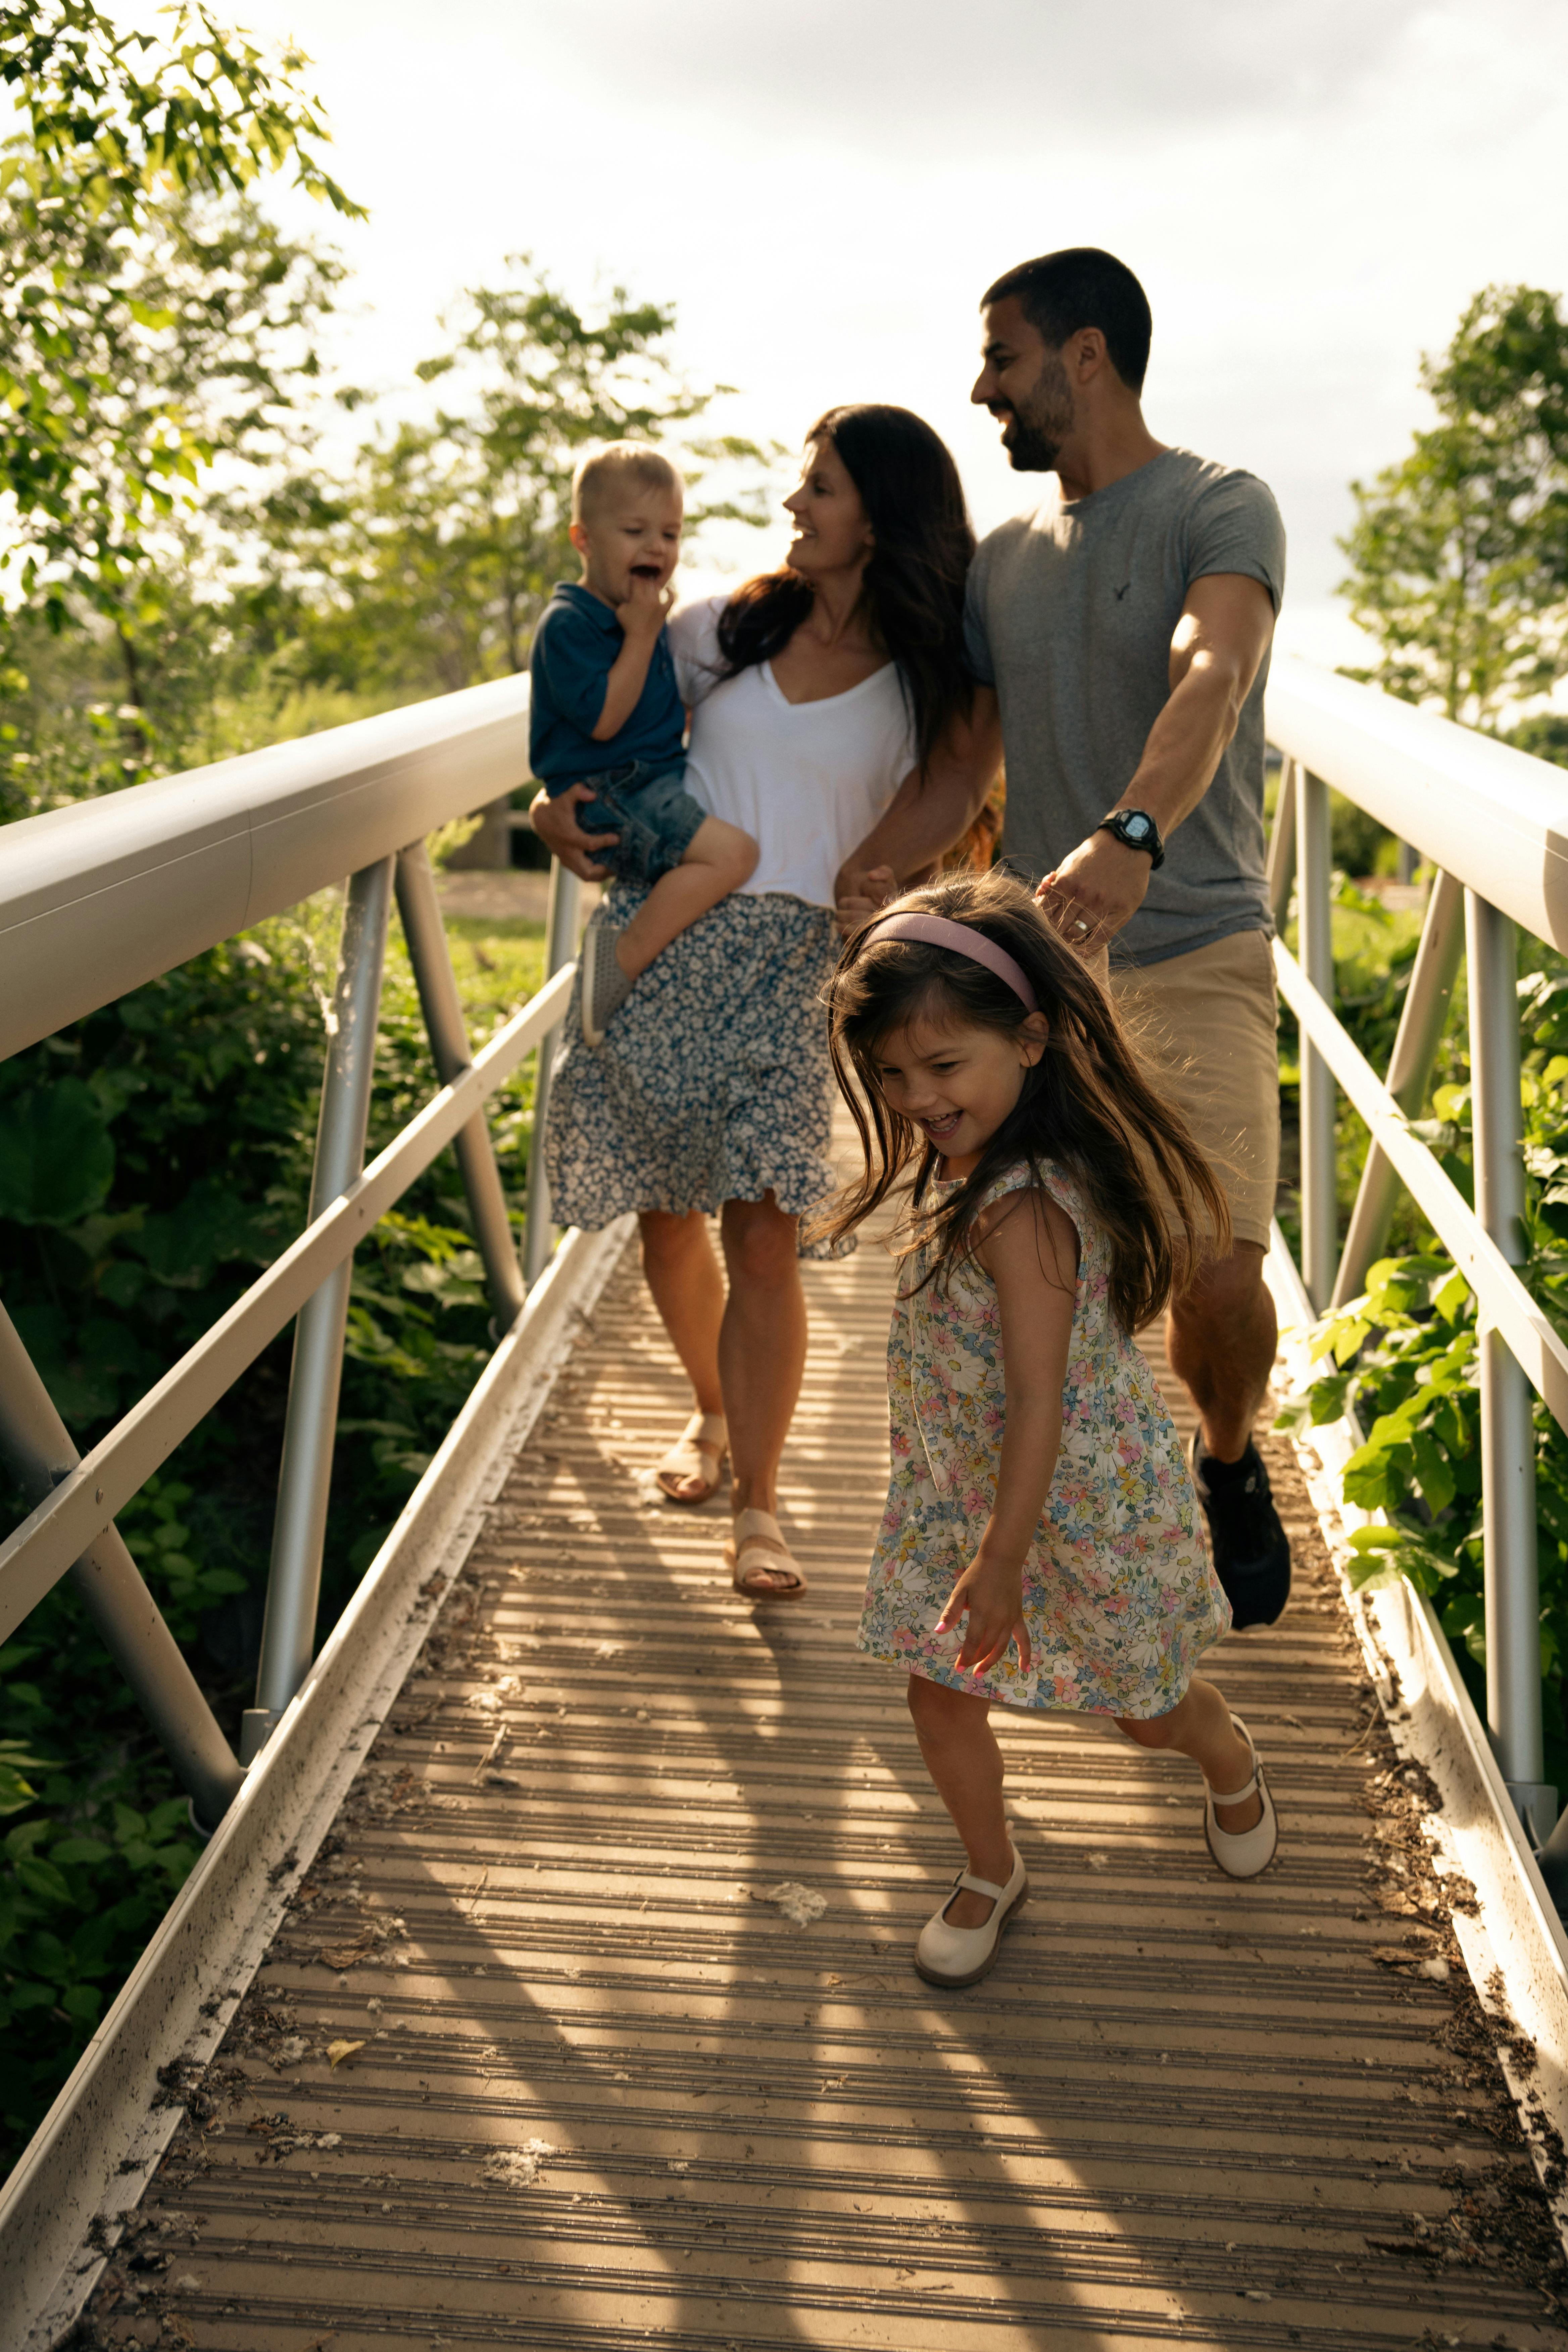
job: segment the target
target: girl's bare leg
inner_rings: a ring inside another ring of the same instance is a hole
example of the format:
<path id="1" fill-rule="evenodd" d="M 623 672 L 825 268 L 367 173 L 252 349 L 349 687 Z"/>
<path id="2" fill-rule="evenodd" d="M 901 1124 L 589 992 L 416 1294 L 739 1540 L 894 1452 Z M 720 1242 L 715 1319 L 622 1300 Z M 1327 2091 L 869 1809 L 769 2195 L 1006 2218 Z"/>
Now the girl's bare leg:
<path id="1" fill-rule="evenodd" d="M 1228 1706 L 1215 1685 L 1194 1675 L 1183 1700 L 1166 1714 L 1150 1720 L 1119 1719 L 1120 1728 L 1141 1746 L 1155 1749 L 1173 1748 L 1195 1760 L 1216 1796 L 1215 1817 L 1221 1830 L 1237 1833 L 1256 1826 L 1262 1817 L 1262 1798 L 1257 1791 L 1238 1804 L 1227 1805 L 1217 1801 L 1219 1791 L 1243 1787 L 1252 1773 L 1249 1748 L 1234 1728 Z"/>
<path id="2" fill-rule="evenodd" d="M 731 1286 L 718 1339 L 718 1364 L 731 1449 L 732 1511 L 752 1508 L 775 1514 L 778 1466 L 798 1397 L 806 1353 L 806 1313 L 797 1259 L 797 1220 L 778 1209 L 771 1192 L 760 1201 L 731 1200 L 724 1203 L 721 1230 Z"/>
<path id="3" fill-rule="evenodd" d="M 1014 1864 L 1003 1800 L 1004 1766 L 1001 1753 L 989 1724 L 990 1700 L 911 1674 L 908 1685 L 908 1702 L 926 1767 L 964 1845 L 971 1873 L 995 1885 L 1005 1885 Z M 962 1889 L 946 1909 L 948 1924 L 966 1929 L 984 1926 L 995 1906 L 992 1898 Z"/>
<path id="4" fill-rule="evenodd" d="M 645 1212 L 639 1215 L 643 1264 L 650 1292 L 693 1390 L 696 1411 L 717 1415 L 724 1410 L 719 1370 L 719 1336 L 725 1306 L 723 1283 L 702 1215 Z M 675 1484 L 700 1494 L 705 1482 L 696 1476 Z"/>

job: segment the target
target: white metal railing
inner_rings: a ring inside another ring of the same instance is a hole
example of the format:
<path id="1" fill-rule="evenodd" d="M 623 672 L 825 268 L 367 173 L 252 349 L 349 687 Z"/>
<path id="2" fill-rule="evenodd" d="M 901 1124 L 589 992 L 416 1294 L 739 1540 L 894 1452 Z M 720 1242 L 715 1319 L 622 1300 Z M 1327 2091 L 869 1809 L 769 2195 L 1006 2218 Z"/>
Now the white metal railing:
<path id="1" fill-rule="evenodd" d="M 175 1765 L 201 1827 L 212 1829 L 311 1665 L 353 1253 L 357 1242 L 448 1144 L 455 1146 L 499 1331 L 515 1324 L 526 1294 L 485 1114 L 486 1100 L 532 1050 L 540 1049 L 539 1111 L 547 1084 L 548 1046 L 570 994 L 578 885 L 557 867 L 552 884 L 544 987 L 474 1055 L 470 1055 L 424 836 L 525 778 L 528 683 L 500 682 L 25 821 L 0 835 L 0 1054 L 12 1054 L 250 924 L 350 874 L 307 1226 L 295 1242 L 83 1458 L 79 1456 L 11 1321 L 0 1307 L 0 1452 L 36 1507 L 0 1546 L 0 1642 L 68 1574 Z M 298 1316 L 257 1694 L 235 1756 L 115 1528 L 114 1517 L 287 1323 Z M 363 1158 L 385 944 L 395 894 L 440 1088 L 366 1170 Z M 551 1233 L 539 1152 L 531 1156 L 527 1239 L 528 1280 L 542 1269 Z"/>
<path id="2" fill-rule="evenodd" d="M 1482 1503 L 1489 1727 L 1515 1805 L 1542 1843 L 1554 1827 L 1557 1794 L 1543 1780 L 1532 1391 L 1568 1430 L 1568 1348 L 1517 1275 L 1526 1253 L 1515 926 L 1568 951 L 1568 773 L 1518 751 L 1333 675 L 1283 657 L 1274 665 L 1267 699 L 1268 734 L 1285 760 L 1268 864 L 1274 914 L 1282 924 L 1294 877 L 1298 882 L 1299 960 L 1276 941 L 1277 977 L 1301 1029 L 1301 1280 L 1320 1313 L 1357 1295 L 1386 1236 L 1397 1184 L 1406 1187 L 1476 1294 L 1479 1328 Z M 1329 787 L 1343 793 L 1436 868 L 1386 1081 L 1374 1072 L 1333 1013 Z M 1424 1099 L 1462 951 L 1467 962 L 1476 1203 L 1473 1211 L 1410 1125 Z M 1336 1086 L 1368 1126 L 1372 1141 L 1342 1251 L 1338 1244 L 1335 1176 Z"/>

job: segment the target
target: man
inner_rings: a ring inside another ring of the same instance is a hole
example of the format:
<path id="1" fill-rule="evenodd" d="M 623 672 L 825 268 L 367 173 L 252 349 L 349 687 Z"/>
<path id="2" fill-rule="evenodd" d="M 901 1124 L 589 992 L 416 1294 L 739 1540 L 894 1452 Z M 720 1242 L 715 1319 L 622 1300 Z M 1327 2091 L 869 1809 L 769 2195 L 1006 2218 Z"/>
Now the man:
<path id="1" fill-rule="evenodd" d="M 1077 247 L 1021 264 L 985 293 L 983 364 L 971 398 L 995 415 L 1014 469 L 1058 475 L 1059 495 L 1000 527 L 981 544 L 969 582 L 966 638 L 981 689 L 978 734 L 994 688 L 1005 753 L 1007 800 L 1003 855 L 1031 875 L 1065 938 L 1088 953 L 1110 943 L 1112 985 L 1143 1051 L 1215 1164 L 1232 1210 L 1233 1244 L 1170 1314 L 1166 1349 L 1201 1418 L 1192 1461 L 1219 1573 L 1239 1624 L 1274 1622 L 1289 1594 L 1289 1550 L 1251 1433 L 1277 1349 L 1277 1321 L 1263 1275 L 1279 1157 L 1276 1014 L 1265 870 L 1263 692 L 1284 574 L 1284 527 L 1263 483 L 1155 440 L 1140 406 L 1152 322 L 1134 274 L 1107 252 Z M 906 786 L 839 878 L 845 911 L 876 901 L 961 835 L 973 810 L 979 773 L 972 763 Z"/>

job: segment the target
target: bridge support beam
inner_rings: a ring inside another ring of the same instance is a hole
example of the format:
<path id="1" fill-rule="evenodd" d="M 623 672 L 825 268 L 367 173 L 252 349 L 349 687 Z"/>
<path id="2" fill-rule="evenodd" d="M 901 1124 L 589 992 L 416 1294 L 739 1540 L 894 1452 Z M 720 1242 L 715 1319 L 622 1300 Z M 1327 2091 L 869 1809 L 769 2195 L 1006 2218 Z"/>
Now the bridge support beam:
<path id="1" fill-rule="evenodd" d="M 241 1769 L 121 1535 L 111 1524 L 68 1570 L 68 1579 L 154 1730 L 191 1800 L 195 1824 L 205 1833 L 215 1829 L 244 1779 Z M 42 1501 L 81 1458 L 8 1316 L 0 1306 L 0 1455 L 32 1505 Z"/>
<path id="2" fill-rule="evenodd" d="M 530 1287 L 540 1277 L 552 1254 L 552 1235 L 548 1183 L 544 1169 L 543 1146 L 552 1064 L 560 1034 L 559 1026 L 541 1041 L 537 1053 L 527 1208 L 525 1273 Z M 544 977 L 546 982 L 575 955 L 582 886 L 580 880 L 557 860 L 552 860 Z"/>
<path id="3" fill-rule="evenodd" d="M 339 1265 L 301 1308 L 297 1323 L 255 1706 L 242 1717 L 241 1760 L 251 1762 L 307 1675 L 313 1656 L 320 1583 L 353 1261 L 350 1255 Z M 363 1171 L 395 858 L 388 856 L 352 876 L 346 896 L 332 1024 L 321 1101 L 309 1216 L 314 1222 Z"/>
<path id="4" fill-rule="evenodd" d="M 1436 874 L 1385 1082 L 1400 1108 L 1411 1118 L 1419 1115 L 1447 1015 L 1465 933 L 1463 888 L 1453 877 L 1440 870 Z M 1374 1141 L 1369 1147 L 1331 1302 L 1334 1311 L 1360 1294 L 1369 1267 L 1383 1254 L 1399 1184 L 1393 1164 Z"/>
<path id="5" fill-rule="evenodd" d="M 1323 1312 L 1332 1290 L 1337 1253 L 1336 1154 L 1335 1150 L 1336 1091 L 1334 1077 L 1324 1058 L 1303 1032 L 1300 1050 L 1300 1162 L 1302 1279 L 1315 1311 Z M 1331 929 L 1331 852 L 1329 792 L 1322 779 L 1298 768 L 1296 793 L 1299 946 L 1302 969 L 1318 993 L 1331 1006 L 1335 995 Z"/>
<path id="6" fill-rule="evenodd" d="M 397 904 L 437 1074 L 445 1086 L 471 1066 L 469 1045 L 427 851 L 422 840 L 399 853 L 395 884 Z M 458 1134 L 454 1145 L 500 1337 L 509 1328 L 524 1303 L 524 1286 L 487 1117 L 482 1110 Z"/>
<path id="7" fill-rule="evenodd" d="M 1488 1720 L 1505 1780 L 1523 1819 L 1544 1842 L 1556 1822 L 1556 1791 L 1543 1781 L 1533 1398 L 1531 1382 L 1499 1330 L 1482 1312 L 1480 1318 L 1480 1397 Z M 1515 923 L 1471 889 L 1465 897 L 1476 1212 L 1484 1228 L 1510 1265 L 1521 1265 L 1526 1255 Z"/>

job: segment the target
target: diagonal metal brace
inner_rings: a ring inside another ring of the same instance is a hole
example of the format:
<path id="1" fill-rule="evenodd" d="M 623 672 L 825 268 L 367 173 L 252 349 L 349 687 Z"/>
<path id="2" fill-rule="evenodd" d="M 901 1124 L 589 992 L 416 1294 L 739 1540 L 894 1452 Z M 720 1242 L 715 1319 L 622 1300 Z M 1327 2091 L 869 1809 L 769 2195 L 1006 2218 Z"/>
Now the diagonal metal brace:
<path id="1" fill-rule="evenodd" d="M 68 1580 L 154 1730 L 191 1798 L 198 1829 L 213 1831 L 242 1783 L 244 1774 L 121 1537 L 111 1524 L 68 1570 Z M 81 1458 L 7 1314 L 0 1307 L 0 1454 L 32 1504 L 43 1500 Z"/>
<path id="2" fill-rule="evenodd" d="M 449 1085 L 472 1065 L 469 1045 L 426 846 L 421 840 L 399 853 L 395 878 L 396 901 L 437 1073 L 442 1085 Z M 453 1140 L 498 1328 L 504 1333 L 523 1307 L 524 1286 L 487 1117 L 482 1108 Z"/>

